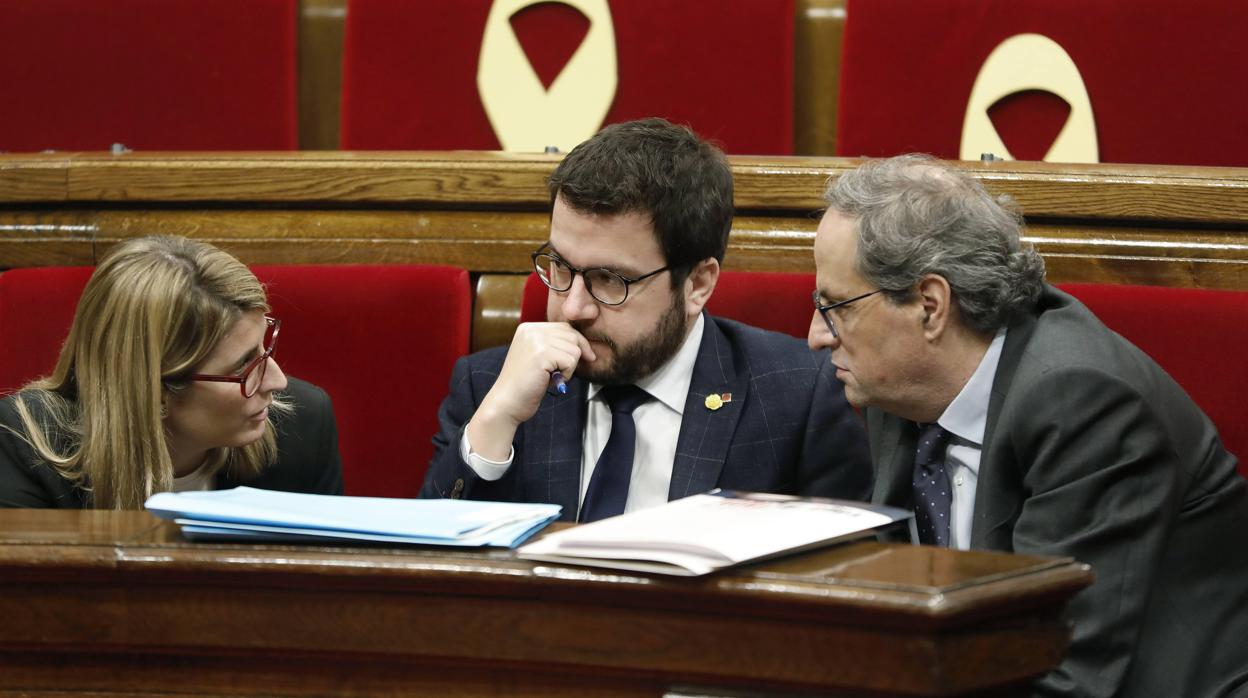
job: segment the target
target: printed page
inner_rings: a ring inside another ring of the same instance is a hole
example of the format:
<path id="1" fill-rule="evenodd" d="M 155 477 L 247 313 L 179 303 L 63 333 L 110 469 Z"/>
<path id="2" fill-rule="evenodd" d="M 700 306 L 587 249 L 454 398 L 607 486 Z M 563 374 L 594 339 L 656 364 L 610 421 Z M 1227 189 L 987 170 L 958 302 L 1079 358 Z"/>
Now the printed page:
<path id="1" fill-rule="evenodd" d="M 520 556 L 608 559 L 649 560 L 678 565 L 691 571 L 720 568 L 789 551 L 799 550 L 886 525 L 910 515 L 905 511 L 832 500 L 748 493 L 721 492 L 680 499 L 662 506 L 635 512 L 555 533 L 520 549 Z"/>

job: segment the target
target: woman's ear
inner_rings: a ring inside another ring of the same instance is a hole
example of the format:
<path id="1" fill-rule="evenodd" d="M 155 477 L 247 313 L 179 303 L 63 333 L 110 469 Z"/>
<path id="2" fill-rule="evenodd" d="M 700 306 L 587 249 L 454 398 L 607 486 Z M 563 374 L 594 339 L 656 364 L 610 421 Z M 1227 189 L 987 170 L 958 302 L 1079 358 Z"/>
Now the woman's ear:
<path id="1" fill-rule="evenodd" d="M 695 264 L 685 281 L 684 287 L 685 297 L 686 315 L 691 318 L 695 317 L 702 312 L 705 305 L 712 295 L 718 280 L 720 272 L 719 262 L 714 258 L 706 258 Z"/>

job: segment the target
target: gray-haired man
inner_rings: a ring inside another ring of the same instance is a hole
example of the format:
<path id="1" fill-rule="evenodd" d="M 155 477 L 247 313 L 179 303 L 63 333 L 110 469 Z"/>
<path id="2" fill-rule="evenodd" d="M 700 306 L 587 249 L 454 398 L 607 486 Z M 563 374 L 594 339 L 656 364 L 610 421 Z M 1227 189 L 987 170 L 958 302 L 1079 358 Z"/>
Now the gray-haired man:
<path id="1" fill-rule="evenodd" d="M 818 290 L 814 301 L 825 322 L 813 322 L 809 341 L 813 348 L 828 348 L 848 399 L 866 413 L 876 474 L 874 502 L 914 508 L 925 543 L 1071 557 L 1092 564 L 1097 581 L 1070 604 L 1074 638 L 1067 660 L 1035 686 L 1039 695 L 1212 696 L 1248 694 L 1248 487 L 1209 419 L 1149 357 L 1108 329 L 1077 300 L 1045 283 L 1042 258 L 1020 240 L 1021 220 L 971 178 L 932 159 L 909 156 L 868 163 L 832 182 L 815 244 Z"/>

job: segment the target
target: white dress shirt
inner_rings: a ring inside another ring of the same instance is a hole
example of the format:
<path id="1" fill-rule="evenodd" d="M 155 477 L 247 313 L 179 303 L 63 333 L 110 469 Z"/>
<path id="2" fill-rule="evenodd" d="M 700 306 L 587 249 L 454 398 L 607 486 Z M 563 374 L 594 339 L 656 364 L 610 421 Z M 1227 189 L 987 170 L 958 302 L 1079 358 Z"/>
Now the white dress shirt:
<path id="1" fill-rule="evenodd" d="M 969 549 L 978 476 L 990 397 L 1007 330 L 1003 327 L 996 335 L 973 374 L 936 422 L 952 435 L 946 453 L 946 470 L 952 489 L 950 532 L 950 548 Z"/>
<path id="2" fill-rule="evenodd" d="M 637 438 L 634 453 L 634 462 L 625 512 L 656 506 L 667 502 L 677 443 L 693 370 L 701 344 L 705 321 L 701 313 L 676 354 L 652 374 L 638 382 L 637 386 L 651 395 L 653 399 L 637 407 L 633 414 Z M 581 473 L 579 499 L 582 504 L 596 463 L 605 447 L 610 434 L 612 418 L 610 410 L 600 393 L 603 386 L 591 383 L 587 392 L 588 404 L 585 428 L 583 432 Z M 460 445 L 461 458 L 483 479 L 493 482 L 504 475 L 514 459 L 514 447 L 504 462 L 490 461 L 473 452 L 465 429 Z"/>

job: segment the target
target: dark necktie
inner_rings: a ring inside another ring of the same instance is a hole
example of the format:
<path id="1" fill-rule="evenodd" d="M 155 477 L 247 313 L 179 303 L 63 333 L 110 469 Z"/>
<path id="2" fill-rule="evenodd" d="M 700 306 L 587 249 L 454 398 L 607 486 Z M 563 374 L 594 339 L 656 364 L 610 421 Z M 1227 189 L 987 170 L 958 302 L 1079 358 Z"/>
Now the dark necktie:
<path id="1" fill-rule="evenodd" d="M 950 541 L 951 491 L 945 465 L 945 451 L 951 434 L 936 423 L 922 424 L 917 443 L 913 475 L 913 490 L 916 521 L 921 543 L 948 547 Z"/>
<path id="2" fill-rule="evenodd" d="M 611 428 L 608 440 L 595 466 L 581 509 L 579 521 L 584 522 L 594 521 L 623 513 L 627 500 L 633 465 L 636 436 L 636 430 L 632 412 L 638 407 L 652 398 L 649 394 L 634 385 L 604 387 L 601 392 L 612 414 Z"/>

